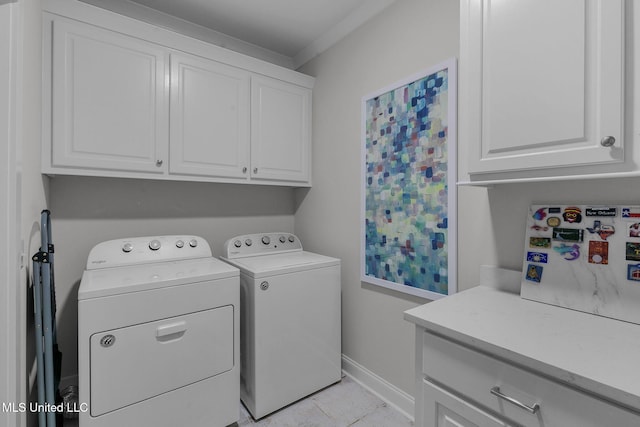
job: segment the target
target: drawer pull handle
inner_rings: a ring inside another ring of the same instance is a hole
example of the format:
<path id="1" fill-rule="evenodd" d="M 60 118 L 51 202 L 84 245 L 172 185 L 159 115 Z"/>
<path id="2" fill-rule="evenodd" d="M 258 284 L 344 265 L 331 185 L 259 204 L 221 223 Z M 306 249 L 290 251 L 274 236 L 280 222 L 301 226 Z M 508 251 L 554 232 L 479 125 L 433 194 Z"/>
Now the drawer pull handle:
<path id="1" fill-rule="evenodd" d="M 497 386 L 491 389 L 490 392 L 494 395 L 501 399 L 505 400 L 510 403 L 535 415 L 540 409 L 540 405 L 536 402 L 532 407 L 522 403 L 515 399 L 500 392 L 500 388 Z"/>
<path id="2" fill-rule="evenodd" d="M 187 329 L 187 323 L 183 321 L 157 327 L 156 332 L 156 339 L 161 342 L 172 341 L 176 340 L 182 337 L 185 333 Z"/>

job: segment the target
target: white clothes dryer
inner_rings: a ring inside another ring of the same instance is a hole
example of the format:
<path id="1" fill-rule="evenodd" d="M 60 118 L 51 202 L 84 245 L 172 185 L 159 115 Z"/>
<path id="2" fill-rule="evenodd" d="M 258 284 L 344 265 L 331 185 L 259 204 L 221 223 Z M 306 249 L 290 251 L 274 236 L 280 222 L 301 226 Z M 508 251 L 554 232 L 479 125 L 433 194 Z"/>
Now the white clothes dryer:
<path id="1" fill-rule="evenodd" d="M 341 380 L 341 293 L 340 260 L 304 251 L 298 238 L 291 233 L 265 233 L 238 236 L 225 242 L 225 260 L 240 269 L 241 301 L 241 399 L 254 418 L 258 419 L 327 386 Z"/>
<path id="2" fill-rule="evenodd" d="M 239 412 L 239 270 L 212 257 L 210 247 L 204 239 L 194 236 L 162 236 L 112 240 L 98 244 L 90 252 L 78 292 L 79 427 L 128 427 L 225 426 L 238 421 Z"/>

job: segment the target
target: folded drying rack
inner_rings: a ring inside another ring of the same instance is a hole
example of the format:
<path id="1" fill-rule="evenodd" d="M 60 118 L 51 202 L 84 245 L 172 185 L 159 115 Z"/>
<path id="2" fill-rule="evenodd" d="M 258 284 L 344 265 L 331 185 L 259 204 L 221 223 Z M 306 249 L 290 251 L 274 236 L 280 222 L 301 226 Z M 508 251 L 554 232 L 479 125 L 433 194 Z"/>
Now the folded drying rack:
<path id="1" fill-rule="evenodd" d="M 41 248 L 32 258 L 33 264 L 33 284 L 35 323 L 35 338 L 37 358 L 37 385 L 39 409 L 38 413 L 39 427 L 56 427 L 56 415 L 60 418 L 60 413 L 50 410 L 60 401 L 58 389 L 60 380 L 61 362 L 61 355 L 57 344 L 55 291 L 54 278 L 54 246 L 51 240 L 51 228 L 50 211 L 44 209 L 41 213 Z"/>

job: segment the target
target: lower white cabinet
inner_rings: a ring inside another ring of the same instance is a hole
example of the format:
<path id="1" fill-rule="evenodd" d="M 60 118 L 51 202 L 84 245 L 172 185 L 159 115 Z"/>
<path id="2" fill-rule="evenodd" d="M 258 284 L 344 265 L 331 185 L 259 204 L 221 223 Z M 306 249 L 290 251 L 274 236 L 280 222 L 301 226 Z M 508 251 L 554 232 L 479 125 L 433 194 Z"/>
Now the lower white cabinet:
<path id="1" fill-rule="evenodd" d="M 427 332 L 421 328 L 417 328 L 417 365 L 418 369 L 416 407 L 416 425 L 425 427 L 510 426 L 539 427 L 565 427 L 569 426 L 592 427 L 615 426 L 640 426 L 640 415 L 608 401 L 504 361 L 500 359 Z"/>
<path id="2" fill-rule="evenodd" d="M 422 385 L 423 398 L 422 403 L 422 417 L 424 426 L 447 427 L 505 427 L 509 425 L 505 422 L 487 413 L 460 397 L 430 382 L 425 380 Z"/>

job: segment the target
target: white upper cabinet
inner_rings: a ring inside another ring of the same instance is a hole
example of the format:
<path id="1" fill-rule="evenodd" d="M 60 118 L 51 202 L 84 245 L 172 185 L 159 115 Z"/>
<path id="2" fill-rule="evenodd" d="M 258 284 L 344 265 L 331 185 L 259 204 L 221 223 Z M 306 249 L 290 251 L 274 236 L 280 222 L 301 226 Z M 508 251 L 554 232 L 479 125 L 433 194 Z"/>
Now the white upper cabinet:
<path id="1" fill-rule="evenodd" d="M 142 22 L 78 2 L 46 1 L 43 17 L 43 136 L 42 173 L 213 182 L 303 186 L 311 186 L 311 98 L 314 79 L 309 76 L 240 54 Z"/>
<path id="2" fill-rule="evenodd" d="M 262 76 L 253 76 L 252 81 L 252 134 L 251 138 L 252 178 L 256 179 L 283 180 L 305 182 L 310 180 L 310 157 L 311 125 L 310 121 L 311 101 L 311 90 L 305 88 Z"/>
<path id="3" fill-rule="evenodd" d="M 189 55 L 179 54 L 171 54 L 170 148 L 170 173 L 217 177 L 248 178 L 250 122 L 249 102 L 250 96 L 250 73 L 216 62 Z"/>
<path id="4" fill-rule="evenodd" d="M 595 165 L 619 164 L 625 161 L 624 94 L 625 72 L 625 17 L 623 0 L 509 0 L 461 0 L 461 33 L 459 134 L 460 142 L 468 148 L 468 170 L 471 180 L 515 178 L 565 175 L 566 167 L 580 167 L 581 173 L 590 173 L 589 167 Z"/>
<path id="5" fill-rule="evenodd" d="M 51 145 L 45 148 L 45 155 L 52 168 L 89 168 L 120 171 L 141 171 L 149 173 L 163 173 L 166 169 L 167 124 L 166 109 L 165 73 L 166 55 L 164 50 L 155 45 L 119 34 L 71 21 L 60 21 L 53 26 L 52 60 L 52 128 Z"/>

